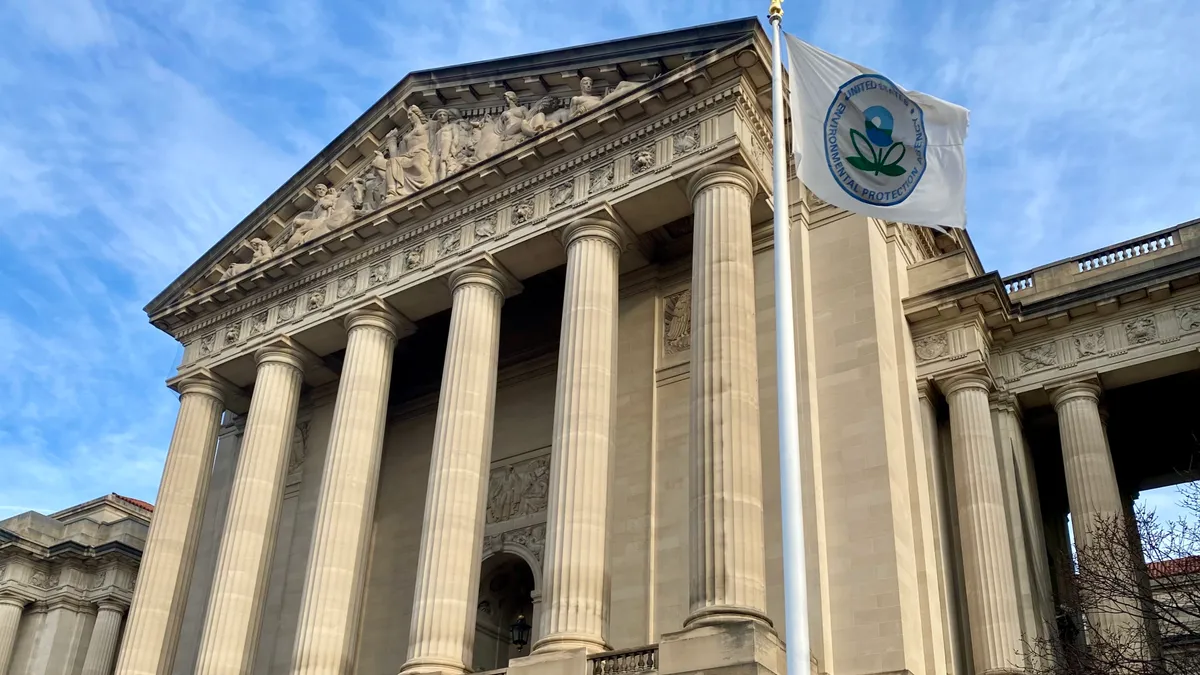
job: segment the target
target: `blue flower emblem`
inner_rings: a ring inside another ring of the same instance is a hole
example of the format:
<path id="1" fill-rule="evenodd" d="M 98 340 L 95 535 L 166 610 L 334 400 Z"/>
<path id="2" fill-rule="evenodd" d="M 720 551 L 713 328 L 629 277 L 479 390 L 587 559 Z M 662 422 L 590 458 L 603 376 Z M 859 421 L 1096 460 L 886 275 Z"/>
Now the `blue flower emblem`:
<path id="1" fill-rule="evenodd" d="M 866 134 L 869 141 L 875 145 L 882 148 L 888 147 L 893 143 L 892 134 L 894 127 L 893 115 L 884 107 L 876 105 L 868 108 L 863 112 L 866 119 Z"/>

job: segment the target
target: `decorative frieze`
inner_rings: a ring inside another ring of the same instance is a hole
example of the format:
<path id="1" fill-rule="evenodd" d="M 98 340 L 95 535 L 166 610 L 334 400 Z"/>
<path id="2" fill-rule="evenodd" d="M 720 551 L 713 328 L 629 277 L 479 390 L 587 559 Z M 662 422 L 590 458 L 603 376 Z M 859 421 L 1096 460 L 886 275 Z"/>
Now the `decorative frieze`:
<path id="1" fill-rule="evenodd" d="M 281 303 L 278 307 L 278 318 L 280 322 L 287 322 L 293 320 L 296 314 L 297 298 L 291 298 Z"/>
<path id="2" fill-rule="evenodd" d="M 403 264 L 404 271 L 411 271 L 420 268 L 424 262 L 425 248 L 422 246 L 409 249 L 403 252 L 402 256 Z"/>
<path id="3" fill-rule="evenodd" d="M 476 240 L 484 239 L 495 235 L 497 231 L 498 217 L 497 213 L 492 213 L 475 221 L 474 226 L 474 233 Z"/>
<path id="4" fill-rule="evenodd" d="M 1181 332 L 1188 332 L 1200 329 L 1200 304 L 1196 304 L 1178 308 L 1175 310 Z"/>
<path id="5" fill-rule="evenodd" d="M 215 333 L 211 333 L 201 337 L 199 348 L 199 355 L 202 357 L 210 355 L 214 352 L 215 347 L 216 335 Z"/>
<path id="6" fill-rule="evenodd" d="M 521 225 L 533 220 L 535 211 L 534 199 L 529 198 L 518 202 L 513 206 L 512 221 L 514 225 Z"/>
<path id="7" fill-rule="evenodd" d="M 49 573 L 38 570 L 34 572 L 30 579 L 30 585 L 44 590 L 49 590 L 58 587 L 60 580 L 59 572 Z"/>
<path id="8" fill-rule="evenodd" d="M 375 262 L 370 266 L 368 276 L 368 286 L 375 286 L 387 281 L 389 276 L 389 266 L 388 261 Z"/>
<path id="9" fill-rule="evenodd" d="M 691 308 L 692 295 L 690 288 L 665 296 L 663 304 L 664 310 L 663 319 L 664 323 L 663 344 L 664 354 L 668 356 L 679 353 L 690 352 L 691 346 L 692 313 Z"/>
<path id="10" fill-rule="evenodd" d="M 462 247 L 461 229 L 455 229 L 438 237 L 438 257 L 441 258 L 459 252 Z"/>
<path id="11" fill-rule="evenodd" d="M 357 283 L 356 275 L 350 275 L 338 279 L 336 290 L 336 296 L 339 300 L 350 296 L 354 293 Z"/>
<path id="12" fill-rule="evenodd" d="M 550 190 L 550 209 L 556 209 L 566 205 L 572 202 L 574 198 L 574 185 L 572 181 L 558 185 Z"/>
<path id="13" fill-rule="evenodd" d="M 519 546 L 527 550 L 536 558 L 539 563 L 543 561 L 545 545 L 546 524 L 540 523 L 503 532 L 485 536 L 482 549 L 483 557 L 501 550 L 510 545 Z"/>
<path id="14" fill-rule="evenodd" d="M 327 289 L 323 286 L 309 292 L 306 305 L 308 311 L 310 312 L 318 310 L 325 304 L 326 300 Z"/>
<path id="15" fill-rule="evenodd" d="M 253 337 L 263 333 L 267 330 L 268 315 L 268 311 L 263 311 L 252 316 L 250 320 L 250 327 L 249 334 Z"/>
<path id="16" fill-rule="evenodd" d="M 649 144 L 641 147 L 633 151 L 631 155 L 631 173 L 636 176 L 652 169 L 656 166 L 656 149 L 654 144 Z"/>
<path id="17" fill-rule="evenodd" d="M 589 186 L 588 191 L 589 195 L 598 193 L 609 189 L 614 184 L 614 164 L 610 162 L 596 169 L 591 170 L 588 175 L 589 179 Z"/>
<path id="18" fill-rule="evenodd" d="M 672 137 L 672 142 L 673 156 L 677 157 L 694 151 L 700 147 L 700 130 L 699 125 L 694 125 L 685 129 L 675 133 Z"/>
<path id="19" fill-rule="evenodd" d="M 1108 350 L 1104 330 L 1098 330 L 1077 335 L 1072 338 L 1076 359 L 1085 358 L 1105 353 Z"/>

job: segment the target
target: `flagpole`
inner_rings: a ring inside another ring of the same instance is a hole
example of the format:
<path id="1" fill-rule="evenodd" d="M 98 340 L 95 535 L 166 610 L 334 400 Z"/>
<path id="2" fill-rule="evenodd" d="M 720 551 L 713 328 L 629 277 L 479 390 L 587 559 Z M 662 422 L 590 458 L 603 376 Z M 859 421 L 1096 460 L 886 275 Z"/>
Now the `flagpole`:
<path id="1" fill-rule="evenodd" d="M 776 315 L 777 394 L 785 593 L 786 649 L 788 675 L 809 675 L 811 669 L 802 485 L 800 462 L 797 383 L 790 228 L 782 57 L 782 0 L 771 0 L 769 19 L 773 29 L 772 67 L 773 178 L 775 291 Z"/>

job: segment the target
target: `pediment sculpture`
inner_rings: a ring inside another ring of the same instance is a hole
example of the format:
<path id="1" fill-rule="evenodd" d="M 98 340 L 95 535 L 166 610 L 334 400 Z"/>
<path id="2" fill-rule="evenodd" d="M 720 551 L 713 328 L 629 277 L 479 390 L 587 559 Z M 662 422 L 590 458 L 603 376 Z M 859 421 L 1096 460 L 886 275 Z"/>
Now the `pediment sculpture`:
<path id="1" fill-rule="evenodd" d="M 596 95 L 592 78 L 581 77 L 579 94 L 566 99 L 546 95 L 528 107 L 521 105 L 515 91 L 504 92 L 505 109 L 497 115 L 487 114 L 468 118 L 449 108 L 438 109 L 431 116 L 414 104 L 407 109 L 408 125 L 402 130 L 399 126 L 387 133 L 381 146 L 339 188 L 321 183 L 314 186 L 315 202 L 311 208 L 295 215 L 281 233 L 271 243 L 257 237 L 246 242 L 254 254 L 248 263 L 233 263 L 220 275 L 223 281 L 340 228 L 357 219 L 454 175 L 527 140 L 590 112 L 606 102 L 640 85 L 636 82 L 622 81 L 603 96 Z"/>

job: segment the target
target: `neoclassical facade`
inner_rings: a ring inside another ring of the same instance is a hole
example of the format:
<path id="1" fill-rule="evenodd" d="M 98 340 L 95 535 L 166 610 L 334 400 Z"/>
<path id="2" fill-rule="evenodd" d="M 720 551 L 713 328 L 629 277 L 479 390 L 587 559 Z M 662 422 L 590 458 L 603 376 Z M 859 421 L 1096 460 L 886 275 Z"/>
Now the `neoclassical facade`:
<path id="1" fill-rule="evenodd" d="M 112 672 L 124 620 L 135 588 L 136 575 L 153 508 L 145 502 L 112 494 L 48 515 L 28 512 L 0 521 L 0 674 L 106 675 Z"/>
<path id="2" fill-rule="evenodd" d="M 119 675 L 384 675 L 508 670 L 513 675 L 631 673 L 782 673 L 784 648 L 775 389 L 777 376 L 797 377 L 802 444 L 813 672 L 839 675 L 1019 673 L 1027 667 L 1020 645 L 1053 627 L 1070 512 L 1076 541 L 1087 540 L 1089 516 L 1124 512 L 1138 490 L 1167 483 L 1188 452 L 1188 415 L 1200 353 L 1200 266 L 1193 223 L 1006 279 L 984 269 L 965 232 L 945 234 L 847 213 L 819 201 L 793 178 L 787 195 L 771 195 L 769 43 L 757 20 L 750 19 L 409 75 L 148 305 L 150 320 L 186 347 L 175 379 L 181 407 L 115 670 Z M 798 371 L 775 370 L 771 212 L 787 207 L 793 229 Z M 512 645 L 509 628 L 524 619 L 532 626 L 528 647 Z"/>

